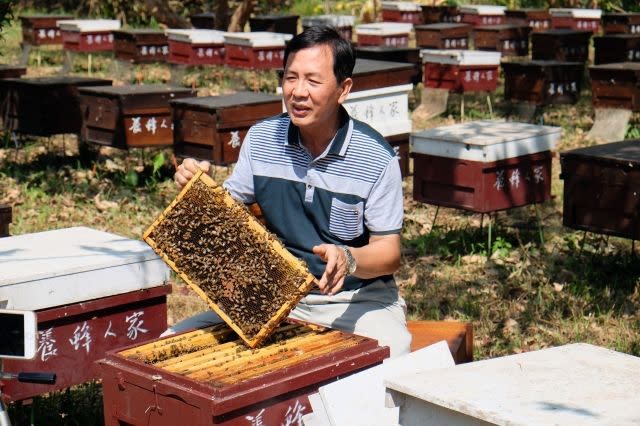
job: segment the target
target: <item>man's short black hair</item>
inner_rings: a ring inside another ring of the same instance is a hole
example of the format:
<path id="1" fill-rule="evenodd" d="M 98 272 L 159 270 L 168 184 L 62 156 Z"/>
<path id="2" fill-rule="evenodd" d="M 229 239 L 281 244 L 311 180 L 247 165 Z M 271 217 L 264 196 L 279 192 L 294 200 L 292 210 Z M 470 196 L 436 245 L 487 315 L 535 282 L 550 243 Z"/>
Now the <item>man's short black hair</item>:
<path id="1" fill-rule="evenodd" d="M 329 46 L 333 53 L 334 64 L 333 69 L 338 84 L 342 83 L 345 79 L 351 77 L 355 63 L 355 52 L 351 42 L 342 37 L 334 28 L 327 26 L 313 26 L 307 28 L 302 32 L 293 37 L 285 49 L 283 65 L 285 69 L 289 55 L 303 49 L 325 44 Z"/>

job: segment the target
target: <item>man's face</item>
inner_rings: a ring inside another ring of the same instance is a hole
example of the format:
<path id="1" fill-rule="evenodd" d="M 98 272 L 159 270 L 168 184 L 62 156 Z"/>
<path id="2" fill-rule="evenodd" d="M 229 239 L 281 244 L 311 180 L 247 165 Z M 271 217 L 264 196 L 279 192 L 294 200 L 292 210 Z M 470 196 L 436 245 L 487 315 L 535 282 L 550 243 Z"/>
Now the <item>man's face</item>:
<path id="1" fill-rule="evenodd" d="M 351 86 L 351 79 L 347 79 L 339 86 L 333 71 L 333 57 L 331 49 L 328 45 L 318 45 L 313 47 L 300 50 L 290 55 L 286 64 L 283 81 L 283 94 L 286 107 L 292 122 L 304 132 L 313 132 L 334 125 L 338 111 L 338 107 L 345 99 Z"/>

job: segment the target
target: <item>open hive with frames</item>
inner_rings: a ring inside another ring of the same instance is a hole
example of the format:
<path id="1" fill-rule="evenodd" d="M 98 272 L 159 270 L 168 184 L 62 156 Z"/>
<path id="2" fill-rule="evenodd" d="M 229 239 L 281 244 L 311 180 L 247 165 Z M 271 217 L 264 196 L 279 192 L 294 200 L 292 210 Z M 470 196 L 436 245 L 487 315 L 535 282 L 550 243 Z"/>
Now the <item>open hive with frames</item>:
<path id="1" fill-rule="evenodd" d="M 251 349 L 259 346 L 295 306 L 314 284 L 314 277 L 309 273 L 305 264 L 287 251 L 277 238 L 271 235 L 245 207 L 238 203 L 220 186 L 204 173 L 200 172 L 193 177 L 176 198 L 146 231 L 143 238 L 185 281 L 242 339 Z"/>

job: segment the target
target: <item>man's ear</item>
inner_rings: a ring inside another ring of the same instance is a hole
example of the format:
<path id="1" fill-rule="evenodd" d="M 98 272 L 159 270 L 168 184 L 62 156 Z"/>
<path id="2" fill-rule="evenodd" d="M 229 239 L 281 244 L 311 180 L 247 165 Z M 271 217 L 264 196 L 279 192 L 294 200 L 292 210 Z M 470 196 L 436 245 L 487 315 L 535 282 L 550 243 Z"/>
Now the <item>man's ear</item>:
<path id="1" fill-rule="evenodd" d="M 353 82 L 352 78 L 347 78 L 340 84 L 339 89 L 341 92 L 338 102 L 341 104 L 345 101 L 348 95 L 349 94 L 353 84 Z"/>

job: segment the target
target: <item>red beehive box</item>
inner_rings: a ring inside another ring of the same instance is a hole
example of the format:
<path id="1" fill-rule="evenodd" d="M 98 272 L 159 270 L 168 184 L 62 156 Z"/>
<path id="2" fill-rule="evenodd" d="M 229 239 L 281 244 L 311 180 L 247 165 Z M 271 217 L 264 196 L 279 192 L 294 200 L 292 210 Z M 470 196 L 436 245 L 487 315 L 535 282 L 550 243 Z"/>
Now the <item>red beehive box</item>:
<path id="1" fill-rule="evenodd" d="M 22 66 L 2 64 L 0 64 L 0 79 L 11 78 L 19 78 L 26 74 L 26 67 Z"/>
<path id="2" fill-rule="evenodd" d="M 416 48 L 398 48 L 379 46 L 361 46 L 356 48 L 356 55 L 358 59 L 365 59 L 378 61 L 395 62 L 407 64 L 408 63 L 413 64 L 414 70 L 410 82 L 416 84 L 422 81 L 422 61 L 420 57 L 420 49 Z M 404 76 L 403 78 L 399 81 L 404 81 Z M 366 82 L 362 81 L 364 85 Z"/>
<path id="3" fill-rule="evenodd" d="M 121 148 L 156 146 L 171 146 L 173 142 L 173 123 L 169 101 L 175 99 L 196 96 L 192 89 L 163 85 L 133 85 L 129 86 L 90 87 L 79 90 L 80 102 L 84 117 L 81 136 L 84 141 Z"/>
<path id="4" fill-rule="evenodd" d="M 251 32 L 247 33 L 227 33 L 224 35 L 225 49 L 225 63 L 230 66 L 239 68 L 262 69 L 273 69 L 282 68 L 286 43 L 292 38 L 291 34 L 267 32 Z"/>
<path id="5" fill-rule="evenodd" d="M 99 369 L 95 361 L 103 357 L 108 350 L 155 338 L 166 329 L 166 296 L 172 289 L 167 283 L 169 271 L 165 264 L 144 242 L 83 227 L 76 227 L 8 237 L 0 239 L 0 252 L 4 252 L 3 273 L 0 277 L 0 300 L 7 301 L 7 308 L 35 311 L 37 315 L 38 335 L 36 358 L 29 360 L 3 360 L 3 369 L 8 372 L 33 371 L 45 371 L 57 373 L 57 380 L 54 386 L 9 381 L 3 384 L 3 396 L 11 400 L 21 400 L 82 383 L 99 377 Z"/>
<path id="6" fill-rule="evenodd" d="M 420 4 L 418 3 L 399 1 L 381 1 L 381 10 L 382 20 L 386 22 L 399 22 L 415 24 L 420 24 L 423 22 L 422 9 Z"/>
<path id="7" fill-rule="evenodd" d="M 574 62 L 587 62 L 588 58 L 589 44 L 592 33 L 589 31 L 579 31 L 564 29 L 553 29 L 542 32 L 535 32 L 531 34 L 531 43 L 532 59 L 537 60 L 550 60 Z"/>
<path id="8" fill-rule="evenodd" d="M 603 12 L 599 9 L 556 8 L 550 8 L 549 13 L 551 14 L 552 28 L 559 29 L 586 30 L 596 33 L 600 30 L 600 20 Z"/>
<path id="9" fill-rule="evenodd" d="M 113 81 L 98 78 L 61 76 L 63 77 L 12 78 L 0 80 L 0 93 L 6 93 L 8 111 L 5 126 L 19 133 L 43 136 L 50 136 L 55 134 L 72 133 L 78 134 L 82 126 L 82 117 L 78 95 L 78 88 L 86 86 L 111 85 Z"/>
<path id="10" fill-rule="evenodd" d="M 502 6 L 488 5 L 465 5 L 460 7 L 460 13 L 462 16 L 461 22 L 470 24 L 475 27 L 486 25 L 497 25 L 505 23 L 505 13 L 506 7 Z"/>
<path id="11" fill-rule="evenodd" d="M 450 89 L 448 91 L 458 93 L 480 91 L 490 92 L 496 90 L 498 77 L 501 53 L 497 52 L 462 50 L 422 50 L 421 55 L 423 63 L 423 82 L 425 87 Z"/>
<path id="12" fill-rule="evenodd" d="M 321 25 L 330 26 L 336 29 L 344 39 L 351 41 L 353 37 L 353 28 L 355 21 L 355 16 L 351 15 L 320 15 L 316 16 L 302 17 L 302 24 L 303 30 L 312 26 L 317 26 Z"/>
<path id="13" fill-rule="evenodd" d="M 65 50 L 90 53 L 92 52 L 109 51 L 113 51 L 113 36 L 112 31 L 120 29 L 120 20 L 96 19 L 97 20 L 86 19 L 80 20 L 59 20 L 57 24 L 61 31 L 63 42 L 63 46 Z"/>
<path id="14" fill-rule="evenodd" d="M 628 140 L 576 149 L 560 154 L 561 176 L 564 182 L 563 224 L 571 228 L 633 239 L 640 239 L 640 220 L 638 214 L 640 210 L 640 193 L 638 189 L 640 182 L 640 140 Z"/>
<path id="15" fill-rule="evenodd" d="M 509 10 L 505 10 L 506 22 L 513 25 L 528 25 L 534 33 L 535 32 L 544 31 L 551 28 L 551 16 L 547 9 L 528 9 Z"/>
<path id="16" fill-rule="evenodd" d="M 454 6 L 437 6 L 421 5 L 421 8 L 423 16 L 423 24 L 442 23 L 440 22 L 449 23 L 460 23 L 462 18 L 459 11 L 458 7 Z"/>
<path id="17" fill-rule="evenodd" d="M 128 61 L 135 63 L 163 62 L 167 59 L 169 52 L 167 37 L 163 30 L 143 29 L 131 29 L 123 30 L 113 31 L 114 41 L 114 51 L 116 59 Z"/>
<path id="18" fill-rule="evenodd" d="M 5 237 L 9 236 L 9 226 L 12 221 L 12 208 L 10 205 L 0 204 L 0 237 Z"/>
<path id="19" fill-rule="evenodd" d="M 356 26 L 356 36 L 358 46 L 376 46 L 399 47 L 408 47 L 409 36 L 413 26 L 409 23 L 391 22 L 377 22 L 379 23 L 363 24 Z"/>
<path id="20" fill-rule="evenodd" d="M 282 96 L 250 92 L 239 92 L 234 94 L 215 96 L 189 98 L 172 101 L 171 105 L 174 124 L 174 151 L 178 157 L 193 157 L 202 160 L 206 160 L 218 165 L 226 165 L 237 162 L 241 144 L 249 128 L 259 121 L 278 114 L 282 112 Z"/>
<path id="21" fill-rule="evenodd" d="M 282 15 L 274 14 L 272 15 L 259 15 L 249 18 L 250 32 L 269 32 L 287 34 L 292 36 L 298 33 L 298 23 L 299 15 Z"/>
<path id="22" fill-rule="evenodd" d="M 192 65 L 220 65 L 224 63 L 225 59 L 224 32 L 215 30 L 195 29 L 175 29 L 167 30 L 169 52 L 169 63 Z"/>
<path id="23" fill-rule="evenodd" d="M 23 43 L 34 45 L 40 45 L 63 44 L 61 32 L 57 25 L 57 20 L 69 20 L 73 18 L 71 15 L 24 15 L 18 16 L 21 22 Z"/>
<path id="24" fill-rule="evenodd" d="M 267 344 L 259 349 L 249 350 L 225 324 L 164 338 L 145 345 L 112 351 L 100 362 L 102 370 L 105 425 L 136 424 L 154 425 L 183 424 L 195 425 L 300 424 L 302 416 L 311 410 L 308 397 L 322 386 L 339 378 L 381 363 L 389 354 L 388 347 L 379 347 L 375 340 L 338 331 L 297 324 L 285 324 L 280 326 Z"/>
<path id="25" fill-rule="evenodd" d="M 498 51 L 504 56 L 527 56 L 529 52 L 529 34 L 531 31 L 530 27 L 526 25 L 516 25 L 504 24 L 502 25 L 491 25 L 476 27 L 473 32 L 475 49 L 482 50 Z"/>
<path id="26" fill-rule="evenodd" d="M 640 62 L 640 33 L 636 34 L 616 34 L 594 37 L 594 46 L 595 50 L 594 57 L 594 64 L 599 64 L 623 62 Z"/>
<path id="27" fill-rule="evenodd" d="M 634 111 L 640 111 L 640 63 L 625 62 L 599 65 L 589 67 L 589 71 L 592 87 L 592 102 L 594 107 L 617 108 L 622 108 Z"/>
<path id="28" fill-rule="evenodd" d="M 601 20 L 604 34 L 616 34 L 620 33 L 633 34 L 640 34 L 640 13 L 607 13 L 603 15 Z"/>
<path id="29" fill-rule="evenodd" d="M 504 77 L 504 99 L 512 101 L 532 102 L 537 105 L 560 104 L 573 104 L 577 102 L 580 96 L 584 71 L 584 63 L 576 62 L 565 62 L 532 60 L 534 61 L 524 61 L 502 62 Z"/>
<path id="30" fill-rule="evenodd" d="M 479 213 L 487 213 L 550 200 L 551 172 L 551 150 L 560 136 L 560 128 L 534 125 L 526 123 L 490 121 L 477 121 L 435 128 L 411 134 L 411 154 L 413 158 L 413 197 L 416 201 L 467 210 Z"/>
<path id="31" fill-rule="evenodd" d="M 414 27 L 415 32 L 416 44 L 419 48 L 440 49 L 467 49 L 469 45 L 468 41 L 471 30 L 471 26 L 467 24 L 455 23 L 437 23 L 433 24 L 418 25 Z"/>

